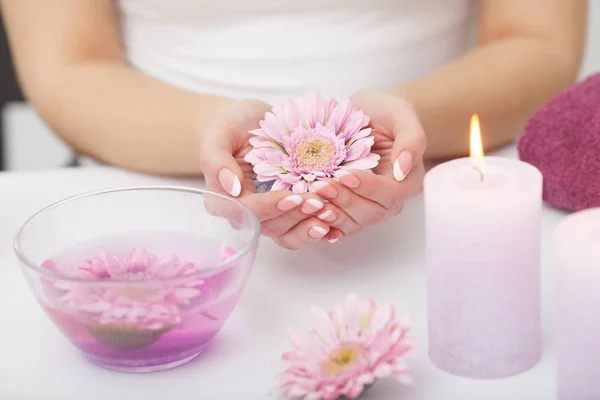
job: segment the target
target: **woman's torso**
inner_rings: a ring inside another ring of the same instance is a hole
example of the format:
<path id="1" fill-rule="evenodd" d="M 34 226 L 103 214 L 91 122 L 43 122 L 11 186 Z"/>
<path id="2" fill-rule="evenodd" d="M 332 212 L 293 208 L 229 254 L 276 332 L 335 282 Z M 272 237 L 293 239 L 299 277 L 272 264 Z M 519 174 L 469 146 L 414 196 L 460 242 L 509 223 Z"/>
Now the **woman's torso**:
<path id="1" fill-rule="evenodd" d="M 118 0 L 123 41 L 129 61 L 135 67 L 157 78 L 184 89 L 239 98 L 254 97 L 271 102 L 317 90 L 328 96 L 347 96 L 357 89 L 397 84 L 423 75 L 441 66 L 466 50 L 470 44 L 472 4 L 471 0 L 222 0 Z"/>

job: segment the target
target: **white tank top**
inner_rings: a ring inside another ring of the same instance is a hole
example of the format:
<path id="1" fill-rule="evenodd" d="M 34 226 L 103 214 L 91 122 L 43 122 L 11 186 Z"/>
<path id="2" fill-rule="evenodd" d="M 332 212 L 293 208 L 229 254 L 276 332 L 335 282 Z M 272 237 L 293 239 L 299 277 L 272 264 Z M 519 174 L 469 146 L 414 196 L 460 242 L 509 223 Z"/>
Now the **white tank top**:
<path id="1" fill-rule="evenodd" d="M 317 90 L 328 96 L 340 97 L 349 95 L 360 88 L 399 84 L 432 71 L 465 51 L 470 44 L 473 8 L 472 0 L 117 0 L 120 13 L 122 38 L 129 62 L 138 69 L 158 79 L 187 90 L 239 98 L 258 98 L 271 103 Z"/>

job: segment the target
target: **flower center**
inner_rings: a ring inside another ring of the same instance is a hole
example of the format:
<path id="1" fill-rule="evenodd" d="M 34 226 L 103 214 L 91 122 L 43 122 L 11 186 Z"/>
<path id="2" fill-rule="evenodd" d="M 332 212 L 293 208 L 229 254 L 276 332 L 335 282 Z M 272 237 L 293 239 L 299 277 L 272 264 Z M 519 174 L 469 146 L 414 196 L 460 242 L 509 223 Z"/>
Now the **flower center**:
<path id="1" fill-rule="evenodd" d="M 318 168 L 323 167 L 329 164 L 334 154 L 334 148 L 331 142 L 318 138 L 311 138 L 301 143 L 296 150 L 295 158 L 298 166 L 303 167 Z"/>
<path id="2" fill-rule="evenodd" d="M 327 375 L 334 376 L 338 376 L 351 366 L 356 364 L 360 360 L 362 353 L 362 349 L 358 346 L 351 345 L 340 347 L 331 352 L 324 365 L 324 369 Z"/>
<path id="3" fill-rule="evenodd" d="M 154 292 L 156 292 L 156 289 L 149 287 L 142 287 L 135 286 L 133 287 L 129 287 L 123 288 L 119 291 L 122 296 L 126 297 L 131 300 L 142 301 L 153 295 Z"/>

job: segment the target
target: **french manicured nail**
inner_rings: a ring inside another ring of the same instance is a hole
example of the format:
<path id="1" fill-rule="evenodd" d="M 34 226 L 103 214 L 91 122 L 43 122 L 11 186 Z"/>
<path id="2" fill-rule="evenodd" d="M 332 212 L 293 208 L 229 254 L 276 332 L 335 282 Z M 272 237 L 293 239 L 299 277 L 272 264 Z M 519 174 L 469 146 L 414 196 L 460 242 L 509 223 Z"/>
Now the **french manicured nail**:
<path id="1" fill-rule="evenodd" d="M 346 186 L 350 188 L 356 188 L 360 186 L 360 182 L 359 178 L 352 174 L 351 172 L 343 170 L 338 170 L 335 174 L 335 176 L 339 182 Z"/>
<path id="2" fill-rule="evenodd" d="M 324 204 L 323 202 L 317 199 L 315 199 L 311 198 L 311 199 L 306 200 L 304 204 L 302 205 L 301 210 L 304 214 L 312 214 L 323 208 Z"/>
<path id="3" fill-rule="evenodd" d="M 336 220 L 337 218 L 333 210 L 327 210 L 317 215 L 317 219 L 318 217 L 320 220 L 328 222 L 332 222 Z"/>
<path id="4" fill-rule="evenodd" d="M 414 162 L 414 158 L 411 152 L 407 150 L 403 150 L 399 155 L 394 164 L 393 168 L 393 172 L 394 178 L 398 181 L 403 181 L 409 173 L 412 167 Z"/>
<path id="5" fill-rule="evenodd" d="M 241 183 L 238 177 L 228 168 L 224 168 L 219 171 L 218 179 L 222 188 L 235 197 L 239 196 L 241 192 Z"/>
<path id="6" fill-rule="evenodd" d="M 334 244 L 338 242 L 339 242 L 340 238 L 341 237 L 332 237 L 327 240 L 330 244 Z"/>
<path id="7" fill-rule="evenodd" d="M 318 193 L 324 197 L 330 199 L 332 199 L 336 197 L 338 193 L 336 189 L 331 185 L 326 182 L 322 181 L 316 181 L 311 185 L 314 191 Z"/>
<path id="8" fill-rule="evenodd" d="M 309 236 L 314 239 L 320 239 L 324 237 L 328 232 L 329 231 L 320 226 L 314 226 L 310 228 L 309 232 Z"/>
<path id="9" fill-rule="evenodd" d="M 302 203 L 302 197 L 299 195 L 290 195 L 281 200 L 277 203 L 277 208 L 282 211 L 289 211 L 298 206 Z"/>

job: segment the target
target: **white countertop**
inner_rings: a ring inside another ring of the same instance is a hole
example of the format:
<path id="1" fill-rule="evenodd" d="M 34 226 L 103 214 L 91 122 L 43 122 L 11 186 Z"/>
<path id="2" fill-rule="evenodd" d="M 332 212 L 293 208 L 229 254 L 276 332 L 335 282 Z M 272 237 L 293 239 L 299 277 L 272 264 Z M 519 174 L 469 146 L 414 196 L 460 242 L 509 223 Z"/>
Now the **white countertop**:
<path id="1" fill-rule="evenodd" d="M 427 336 L 422 197 L 418 197 L 408 203 L 401 216 L 390 222 L 344 240 L 336 247 L 323 246 L 292 252 L 278 248 L 270 240 L 262 239 L 251 278 L 239 304 L 208 351 L 185 366 L 161 373 L 135 375 L 112 372 L 89 363 L 57 330 L 39 307 L 22 276 L 12 251 L 13 236 L 20 225 L 31 214 L 49 203 L 80 192 L 114 186 L 159 183 L 183 183 L 202 188 L 202 181 L 177 181 L 133 174 L 110 168 L 93 167 L 20 173 L 14 172 L 0 173 L 0 398 L 9 400 L 30 399 L 139 399 L 150 400 L 167 398 L 215 400 L 223 399 L 276 400 L 276 376 L 284 369 L 279 356 L 290 346 L 285 330 L 290 324 L 309 329 L 308 307 L 315 304 L 329 307 L 340 302 L 349 291 L 374 297 L 376 301 L 392 300 L 399 312 L 414 313 L 413 331 L 420 353 L 410 361 L 415 380 L 413 387 L 406 388 L 393 381 L 381 381 L 371 389 L 364 399 L 387 400 L 488 400 L 555 399 L 555 363 L 552 310 L 554 294 L 554 264 L 552 254 L 552 236 L 554 228 L 564 213 L 548 208 L 544 210 L 542 251 L 544 355 L 537 367 L 525 373 L 508 379 L 481 381 L 458 378 L 440 371 L 429 362 L 426 354 Z M 515 148 L 508 148 L 497 154 L 515 158 Z"/>

